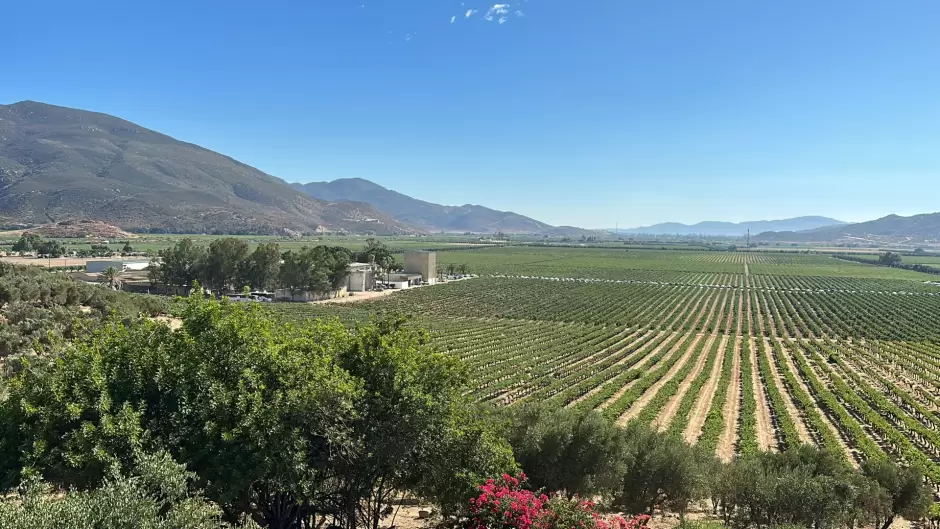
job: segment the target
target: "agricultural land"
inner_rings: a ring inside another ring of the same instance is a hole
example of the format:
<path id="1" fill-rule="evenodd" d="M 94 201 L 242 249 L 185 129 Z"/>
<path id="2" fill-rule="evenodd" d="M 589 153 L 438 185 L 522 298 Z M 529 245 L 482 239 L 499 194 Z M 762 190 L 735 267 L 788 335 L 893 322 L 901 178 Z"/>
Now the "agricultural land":
<path id="1" fill-rule="evenodd" d="M 827 255 L 592 248 L 488 247 L 439 252 L 439 264 L 465 264 L 479 277 L 352 304 L 335 305 L 277 304 L 272 309 L 293 320 L 335 316 L 349 325 L 378 313 L 400 312 L 413 316 L 440 349 L 463 359 L 472 373 L 473 398 L 507 407 L 535 401 L 572 409 L 595 410 L 621 424 L 638 420 L 712 449 L 723 459 L 758 451 L 778 451 L 804 443 L 832 450 L 852 464 L 887 453 L 919 469 L 934 483 L 940 483 L 940 290 L 934 275 L 840 260 Z"/>

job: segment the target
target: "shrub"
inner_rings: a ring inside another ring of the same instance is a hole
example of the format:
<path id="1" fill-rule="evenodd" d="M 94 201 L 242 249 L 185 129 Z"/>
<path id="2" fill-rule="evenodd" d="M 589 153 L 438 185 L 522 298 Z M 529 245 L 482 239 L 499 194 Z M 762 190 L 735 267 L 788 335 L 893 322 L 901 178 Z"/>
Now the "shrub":
<path id="1" fill-rule="evenodd" d="M 604 519 L 595 509 L 595 503 L 576 497 L 570 498 L 562 494 L 549 497 L 543 493 L 538 493 L 522 488 L 527 479 L 523 473 L 516 478 L 506 474 L 498 479 L 491 479 L 479 487 L 480 495 L 471 501 L 470 510 L 471 515 L 466 524 L 467 529 L 636 529 L 643 526 L 650 518 L 646 515 L 635 517 L 628 520 L 620 516 Z"/>

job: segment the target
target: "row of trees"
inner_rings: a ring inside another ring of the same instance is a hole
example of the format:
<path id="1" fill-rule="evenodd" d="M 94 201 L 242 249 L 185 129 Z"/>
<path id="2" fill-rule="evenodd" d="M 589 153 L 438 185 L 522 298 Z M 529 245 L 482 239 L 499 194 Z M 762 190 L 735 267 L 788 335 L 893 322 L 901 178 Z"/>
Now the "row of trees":
<path id="1" fill-rule="evenodd" d="M 879 254 L 877 261 L 874 261 L 853 255 L 847 254 L 839 254 L 835 256 L 842 260 L 867 264 L 873 264 L 925 273 L 929 274 L 940 275 L 940 268 L 922 264 L 904 264 L 902 255 L 898 253 L 889 251 Z"/>
<path id="2" fill-rule="evenodd" d="M 43 240 L 38 234 L 28 233 L 24 233 L 12 246 L 12 251 L 23 253 L 35 252 L 40 257 L 56 258 L 61 257 L 68 252 L 67 248 L 60 242 L 56 240 Z"/>
<path id="3" fill-rule="evenodd" d="M 388 270 L 397 267 L 394 257 L 384 244 L 371 238 L 363 251 L 353 252 L 346 247 L 320 245 L 281 252 L 277 243 L 262 243 L 252 251 L 244 240 L 236 238 L 215 239 L 208 247 L 197 244 L 191 239 L 182 239 L 173 246 L 158 252 L 159 259 L 152 262 L 149 273 L 151 282 L 177 292 L 192 285 L 196 281 L 218 292 L 237 291 L 245 287 L 255 290 L 289 289 L 293 295 L 298 291 L 310 291 L 320 294 L 327 294 L 337 291 L 345 284 L 351 261 L 371 262 L 378 268 Z"/>
<path id="4" fill-rule="evenodd" d="M 602 498 L 608 507 L 624 512 L 652 514 L 659 509 L 684 515 L 694 501 L 709 499 L 715 514 L 729 527 L 769 527 L 791 525 L 816 529 L 870 525 L 885 529 L 899 516 L 918 521 L 931 513 L 938 515 L 930 488 L 925 485 L 923 475 L 913 469 L 902 467 L 886 459 L 867 460 L 859 471 L 852 468 L 835 454 L 804 445 L 779 453 L 761 452 L 737 458 L 725 465 L 716 459 L 713 453 L 685 443 L 680 437 L 656 432 L 634 422 L 622 429 L 597 414 L 529 407 L 510 411 L 508 437 L 516 459 L 534 487 Z"/>
<path id="5" fill-rule="evenodd" d="M 26 253 L 36 252 L 39 257 L 59 258 L 73 253 L 59 240 L 44 240 L 39 234 L 26 232 L 10 247 L 13 252 Z M 73 252 L 78 257 L 110 257 L 118 253 L 125 255 L 132 254 L 134 250 L 130 243 L 125 241 L 119 253 L 112 249 L 106 244 L 93 244 L 88 248 L 79 249 Z"/>

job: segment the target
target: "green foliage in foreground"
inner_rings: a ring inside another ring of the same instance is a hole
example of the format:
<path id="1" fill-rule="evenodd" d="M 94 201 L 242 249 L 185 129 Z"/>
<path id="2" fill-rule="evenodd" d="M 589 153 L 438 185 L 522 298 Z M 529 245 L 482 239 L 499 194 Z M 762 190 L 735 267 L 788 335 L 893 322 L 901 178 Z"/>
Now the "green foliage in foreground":
<path id="1" fill-rule="evenodd" d="M 219 505 L 230 523 L 246 516 L 266 527 L 298 527 L 327 522 L 349 529 L 364 525 L 376 528 L 401 490 L 419 490 L 438 503 L 453 502 L 487 476 L 515 469 L 509 447 L 477 419 L 464 395 L 464 372 L 455 359 L 429 350 L 423 333 L 413 330 L 400 319 L 378 321 L 349 330 L 336 321 L 319 321 L 299 328 L 276 321 L 260 306 L 213 301 L 194 294 L 182 310 L 183 327 L 175 332 L 156 322 L 116 323 L 75 341 L 50 360 L 34 359 L 9 381 L 8 396 L 0 405 L 0 488 L 10 489 L 22 479 L 37 476 L 58 487 L 97 488 L 106 483 L 111 468 L 131 469 L 140 450 L 164 450 L 195 474 L 208 499 Z"/>
<path id="2" fill-rule="evenodd" d="M 123 319 L 136 319 L 140 314 L 153 315 L 164 313 L 167 309 L 167 298 L 131 294 L 110 290 L 101 285 L 94 285 L 76 281 L 64 274 L 50 273 L 35 267 L 15 266 L 0 261 L 0 359 L 26 354 L 39 353 L 51 350 L 54 346 L 79 335 L 84 327 L 78 322 L 94 322 L 113 315 Z"/>
<path id="3" fill-rule="evenodd" d="M 727 527 L 812 527 L 818 529 L 870 525 L 886 529 L 898 515 L 915 521 L 927 516 L 933 497 L 920 472 L 883 459 L 868 460 L 859 471 L 850 467 L 844 459 L 835 454 L 804 445 L 779 453 L 760 452 L 740 457 L 723 465 L 711 452 L 685 443 L 679 436 L 654 431 L 635 422 L 618 429 L 597 413 L 524 407 L 508 411 L 507 430 L 520 465 L 533 487 L 599 498 L 618 511 L 635 514 L 663 511 L 684 514 L 692 503 L 709 498 L 717 514 Z"/>
<path id="4" fill-rule="evenodd" d="M 221 522 L 222 510 L 206 500 L 191 486 L 196 474 L 187 472 L 166 453 L 154 454 L 143 454 L 137 458 L 132 475 L 124 475 L 113 470 L 100 487 L 87 491 L 73 491 L 66 494 L 58 494 L 47 484 L 35 481 L 26 482 L 16 493 L 0 502 L 0 529 L 32 529 L 40 527 L 50 529 L 222 529 L 233 526 Z M 237 527 L 257 527 L 251 523 Z"/>

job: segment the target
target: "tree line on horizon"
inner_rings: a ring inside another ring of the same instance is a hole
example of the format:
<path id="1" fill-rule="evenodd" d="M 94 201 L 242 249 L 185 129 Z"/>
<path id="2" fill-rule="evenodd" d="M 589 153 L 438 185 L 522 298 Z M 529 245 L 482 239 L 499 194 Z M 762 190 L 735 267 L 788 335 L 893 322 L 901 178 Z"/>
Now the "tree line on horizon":
<path id="1" fill-rule="evenodd" d="M 896 268 L 936 275 L 940 275 L 940 268 L 923 264 L 908 264 L 903 262 L 903 256 L 899 253 L 888 251 L 880 254 L 877 260 L 873 260 L 848 254 L 837 254 L 835 257 L 842 260 L 865 264 Z"/>

